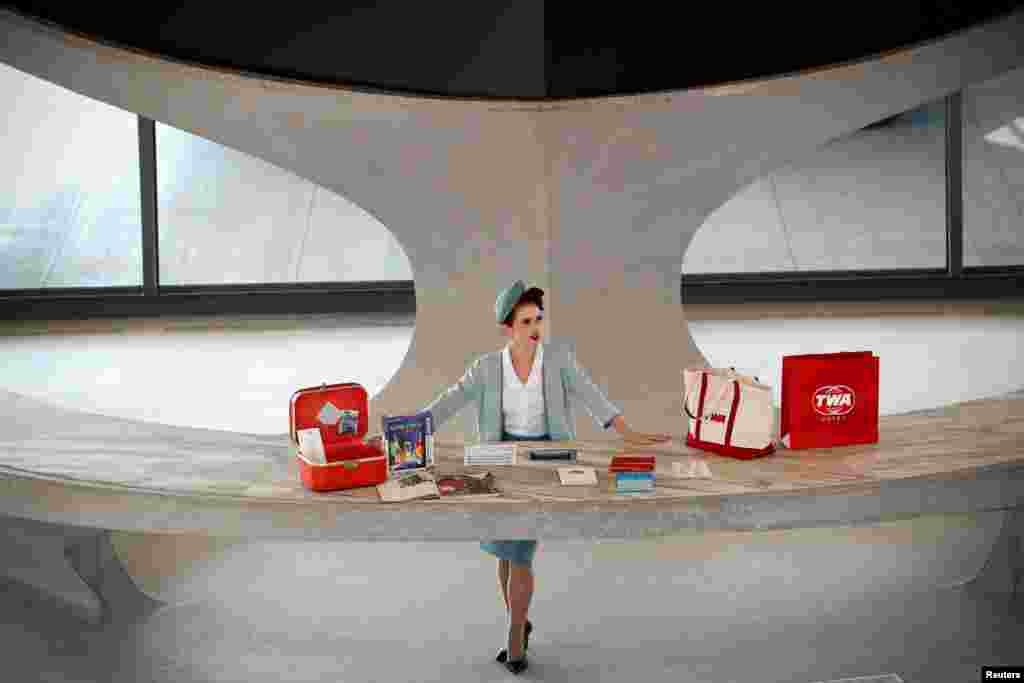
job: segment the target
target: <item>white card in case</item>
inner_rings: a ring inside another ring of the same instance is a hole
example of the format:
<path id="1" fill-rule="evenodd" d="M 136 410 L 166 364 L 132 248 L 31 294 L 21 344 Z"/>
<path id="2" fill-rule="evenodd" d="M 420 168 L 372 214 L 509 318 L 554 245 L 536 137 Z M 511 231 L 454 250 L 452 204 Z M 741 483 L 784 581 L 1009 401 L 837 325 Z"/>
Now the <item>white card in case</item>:
<path id="1" fill-rule="evenodd" d="M 323 464 L 327 464 L 324 446 L 319 427 L 297 430 L 297 434 L 299 442 L 299 449 L 303 456 L 311 462 Z"/>

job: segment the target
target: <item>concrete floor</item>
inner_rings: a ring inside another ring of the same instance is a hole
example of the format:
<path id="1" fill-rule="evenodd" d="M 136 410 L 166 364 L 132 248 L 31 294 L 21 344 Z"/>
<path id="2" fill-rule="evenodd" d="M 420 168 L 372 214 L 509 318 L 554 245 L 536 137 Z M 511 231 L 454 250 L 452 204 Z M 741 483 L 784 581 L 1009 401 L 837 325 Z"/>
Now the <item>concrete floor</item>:
<path id="1" fill-rule="evenodd" d="M 818 543 L 747 546 L 721 556 L 696 558 L 647 552 L 642 541 L 626 544 L 542 543 L 536 562 L 537 589 L 530 617 L 535 625 L 526 680 L 740 683 L 803 683 L 892 674 L 909 683 L 976 681 L 982 665 L 1023 665 L 1024 611 L 1007 597 L 974 596 L 959 586 L 968 574 L 949 552 L 967 556 L 970 534 L 953 538 L 948 531 L 931 556 L 925 543 L 888 547 Z M 276 543 L 242 547 L 195 576 L 204 584 L 192 594 L 188 585 L 164 587 L 170 606 L 139 623 L 90 627 L 21 584 L 0 584 L 0 639 L 5 681 L 430 681 L 515 680 L 492 660 L 503 639 L 504 620 L 492 560 L 471 543 L 350 544 Z M 0 336 L 4 388 L 86 410 L 164 422 L 259 433 L 285 433 L 289 394 L 300 386 L 356 378 L 374 394 L 402 360 L 412 332 L 411 324 L 393 320 L 355 326 L 325 318 L 302 329 L 250 329 L 149 334 Z M 782 354 L 871 348 L 882 357 L 882 414 L 999 394 L 1024 386 L 1020 316 L 984 318 L 840 319 L 693 322 L 693 335 L 714 365 L 733 365 L 777 386 Z M 260 576 L 240 585 L 230 569 L 239 562 L 260 567 Z"/>
<path id="2" fill-rule="evenodd" d="M 491 561 L 473 544 L 436 544 L 304 545 L 272 544 L 242 551 L 247 560 L 263 562 L 264 573 L 251 583 L 228 590 L 219 599 L 190 602 L 163 610 L 136 624 L 84 628 L 31 591 L 8 584 L 0 587 L 0 639 L 6 652 L 4 681 L 180 682 L 447 681 L 516 680 L 491 659 L 502 643 L 504 621 Z M 530 619 L 535 623 L 527 681 L 630 681 L 686 683 L 804 683 L 892 673 L 908 683 L 977 681 L 981 665 L 1020 665 L 1024 620 L 1006 598 L 971 597 L 962 587 L 916 591 L 903 583 L 867 590 L 853 578 L 853 591 L 827 589 L 824 577 L 803 575 L 798 599 L 757 599 L 758 576 L 777 584 L 772 553 L 755 551 L 740 558 L 706 561 L 696 572 L 675 563 L 601 556 L 591 545 L 545 544 L 537 556 L 537 590 Z M 746 582 L 732 576 L 746 562 Z"/>

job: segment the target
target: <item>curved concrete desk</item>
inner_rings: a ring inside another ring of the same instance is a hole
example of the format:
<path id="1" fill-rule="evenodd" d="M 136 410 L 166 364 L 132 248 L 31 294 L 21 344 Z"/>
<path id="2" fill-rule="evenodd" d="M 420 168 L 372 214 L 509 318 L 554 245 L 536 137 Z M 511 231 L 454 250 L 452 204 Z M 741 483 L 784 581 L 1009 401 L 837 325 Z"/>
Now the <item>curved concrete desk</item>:
<path id="1" fill-rule="evenodd" d="M 622 441 L 580 441 L 580 462 L 598 468 L 598 487 L 560 487 L 550 462 L 491 468 L 503 495 L 476 500 L 381 503 L 373 487 L 324 493 L 304 490 L 287 436 L 264 436 L 162 425 L 77 412 L 4 391 L 0 419 L 0 472 L 3 476 L 0 513 L 46 522 L 115 530 L 321 540 L 473 540 L 524 536 L 545 539 L 632 538 L 684 529 L 758 529 L 847 524 L 905 515 L 970 512 L 1014 507 L 1024 501 L 1024 395 L 964 403 L 933 411 L 880 418 L 880 444 L 825 449 L 781 450 L 769 457 L 745 461 L 705 453 L 675 443 L 642 450 L 658 454 L 657 494 L 650 498 L 626 498 L 607 493 L 605 470 L 611 455 L 627 450 Z M 705 458 L 714 473 L 711 480 L 674 478 L 671 463 L 693 455 Z M 437 466 L 446 471 L 485 471 L 489 468 L 462 466 L 462 445 L 440 442 Z"/>
<path id="2" fill-rule="evenodd" d="M 188 545 L 187 536 L 222 537 L 244 543 L 269 539 L 346 540 L 477 540 L 485 538 L 532 537 L 541 539 L 636 538 L 691 529 L 709 533 L 719 530 L 790 528 L 868 524 L 925 515 L 976 513 L 1024 506 L 1024 393 L 919 413 L 880 418 L 880 444 L 800 451 L 781 450 L 771 457 L 743 462 L 700 452 L 674 444 L 652 450 L 658 453 L 658 494 L 650 499 L 623 499 L 598 488 L 564 488 L 554 483 L 553 464 L 493 467 L 502 496 L 474 501 L 419 501 L 400 504 L 381 504 L 373 488 L 325 493 L 308 492 L 301 486 L 287 436 L 271 437 L 166 426 L 75 412 L 5 391 L 0 412 L 0 515 L 8 515 L 7 575 L 90 605 L 96 619 L 113 600 L 124 614 L 154 604 L 139 592 L 110 547 L 109 531 L 157 532 L 161 543 Z M 692 455 L 705 456 L 714 475 L 710 480 L 674 479 L 670 462 Z M 601 470 L 623 443 L 583 441 L 581 460 Z M 446 470 L 462 471 L 460 445 L 441 443 L 437 465 Z M 1020 523 L 1006 519 L 1004 545 L 1020 535 Z M 1017 572 L 1019 559 L 1008 558 L 1005 572 Z"/>

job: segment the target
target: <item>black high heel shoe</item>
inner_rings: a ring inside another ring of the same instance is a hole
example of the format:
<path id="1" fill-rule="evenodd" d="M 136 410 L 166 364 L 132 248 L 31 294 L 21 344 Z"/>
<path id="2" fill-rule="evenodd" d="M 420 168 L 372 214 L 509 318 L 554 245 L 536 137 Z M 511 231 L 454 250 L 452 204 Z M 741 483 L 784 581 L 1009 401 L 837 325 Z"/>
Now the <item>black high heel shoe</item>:
<path id="1" fill-rule="evenodd" d="M 532 630 L 532 624 L 528 619 L 524 631 L 524 640 L 523 647 L 524 657 L 528 647 L 529 637 Z M 500 663 L 505 663 L 508 658 L 507 650 L 503 648 L 498 654 L 495 660 Z"/>
<path id="2" fill-rule="evenodd" d="M 514 674 L 519 674 L 527 668 L 527 660 L 525 655 L 519 660 L 508 661 L 504 663 L 506 669 Z"/>

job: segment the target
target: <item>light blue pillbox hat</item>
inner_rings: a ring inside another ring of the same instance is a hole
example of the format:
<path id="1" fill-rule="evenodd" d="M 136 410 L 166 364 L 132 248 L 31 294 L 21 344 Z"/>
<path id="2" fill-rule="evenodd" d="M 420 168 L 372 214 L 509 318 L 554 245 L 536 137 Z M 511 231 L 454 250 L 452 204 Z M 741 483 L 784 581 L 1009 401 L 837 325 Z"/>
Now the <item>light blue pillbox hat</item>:
<path id="1" fill-rule="evenodd" d="M 498 323 L 502 323 L 509 315 L 520 298 L 526 290 L 525 284 L 522 280 L 518 280 L 509 287 L 503 290 L 498 294 L 495 305 L 496 318 Z"/>

